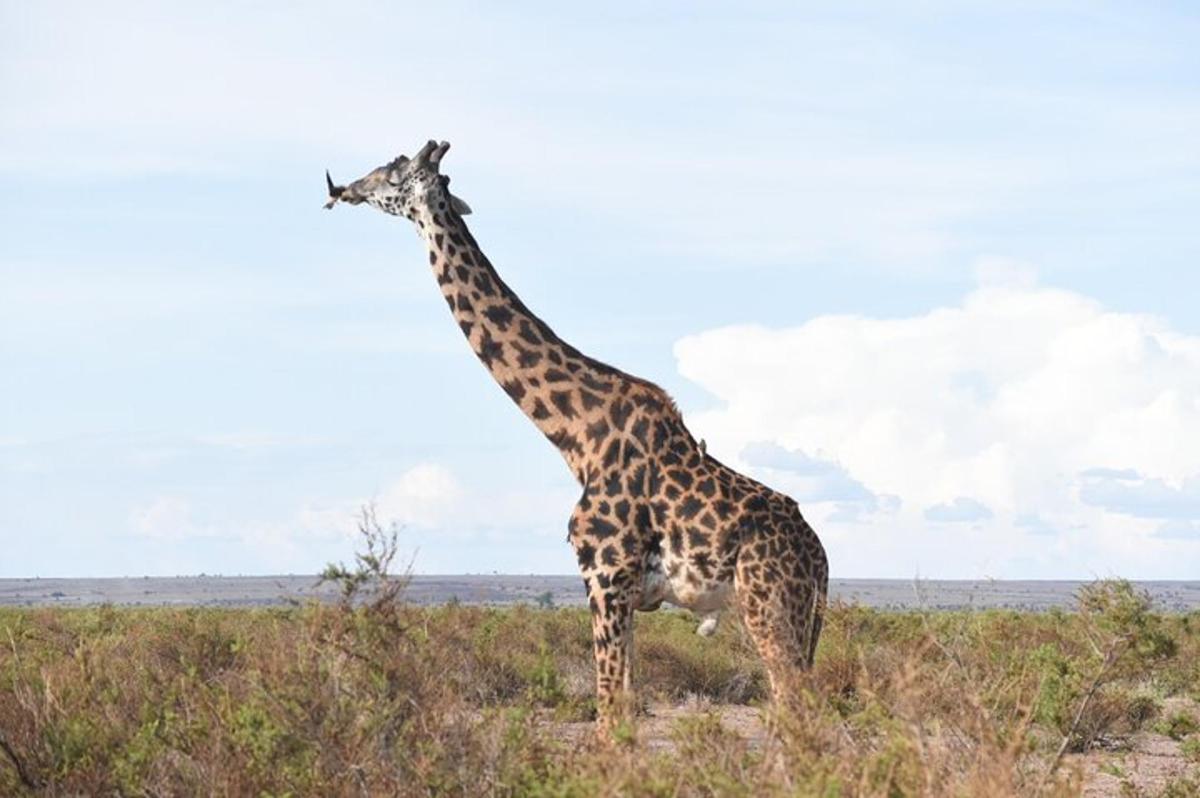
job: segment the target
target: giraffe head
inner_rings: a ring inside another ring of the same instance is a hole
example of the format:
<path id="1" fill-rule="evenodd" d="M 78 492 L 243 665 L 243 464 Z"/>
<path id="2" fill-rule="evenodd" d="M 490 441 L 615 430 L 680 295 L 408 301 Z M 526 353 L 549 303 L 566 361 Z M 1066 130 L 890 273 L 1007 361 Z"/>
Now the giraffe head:
<path id="1" fill-rule="evenodd" d="M 448 191 L 449 178 L 439 172 L 440 162 L 449 148 L 449 143 L 430 140 L 412 159 L 402 155 L 346 186 L 336 186 L 326 172 L 329 199 L 324 206 L 331 209 L 338 201 L 354 204 L 367 203 L 388 214 L 402 216 L 414 221 L 424 209 L 443 210 L 449 207 L 461 216 L 472 212 L 466 203 Z"/>

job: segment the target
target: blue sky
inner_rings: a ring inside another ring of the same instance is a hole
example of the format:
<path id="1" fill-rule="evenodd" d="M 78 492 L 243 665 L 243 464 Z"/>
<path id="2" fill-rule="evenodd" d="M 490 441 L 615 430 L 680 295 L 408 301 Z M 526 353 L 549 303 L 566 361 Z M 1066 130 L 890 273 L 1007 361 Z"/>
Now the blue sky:
<path id="1" fill-rule="evenodd" d="M 529 305 L 579 348 L 668 387 L 712 452 L 796 496 L 829 547 L 835 577 L 1195 577 L 1200 568 L 1200 232 L 1200 16 L 1188 4 L 1020 3 L 665 5 L 579 8 L 571 4 L 412 5 L 0 4 L 0 576 L 308 572 L 350 554 L 353 510 L 367 500 L 403 526 L 419 572 L 572 572 L 563 530 L 577 490 L 561 462 L 474 360 L 438 298 L 418 240 L 403 221 L 356 209 L 321 210 L 324 168 L 347 180 L 433 136 L 454 143 L 445 168 L 475 210 L 471 228 L 494 262 Z"/>

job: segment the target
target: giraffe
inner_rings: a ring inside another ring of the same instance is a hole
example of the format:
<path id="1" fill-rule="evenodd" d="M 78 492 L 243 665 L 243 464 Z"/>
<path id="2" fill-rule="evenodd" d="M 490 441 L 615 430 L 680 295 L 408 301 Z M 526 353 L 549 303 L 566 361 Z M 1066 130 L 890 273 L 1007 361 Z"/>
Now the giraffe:
<path id="1" fill-rule="evenodd" d="M 665 601 L 701 614 L 700 635 L 713 634 L 720 610 L 733 600 L 765 664 L 774 699 L 784 703 L 799 673 L 811 666 L 820 632 L 828 579 L 828 565 L 823 546 L 794 501 L 721 463 L 689 432 L 673 399 L 659 386 L 587 356 L 558 337 L 502 280 L 469 231 L 463 217 L 471 212 L 466 203 L 449 192 L 449 178 L 440 172 L 449 143 L 430 141 L 412 159 L 402 155 L 346 186 L 335 186 L 327 171 L 328 209 L 339 203 L 366 204 L 413 222 L 427 247 L 429 262 L 443 297 L 472 350 L 511 399 L 557 449 L 583 490 L 566 527 L 583 579 L 591 614 L 599 733 L 607 739 L 630 707 L 634 611 L 654 611 Z"/>

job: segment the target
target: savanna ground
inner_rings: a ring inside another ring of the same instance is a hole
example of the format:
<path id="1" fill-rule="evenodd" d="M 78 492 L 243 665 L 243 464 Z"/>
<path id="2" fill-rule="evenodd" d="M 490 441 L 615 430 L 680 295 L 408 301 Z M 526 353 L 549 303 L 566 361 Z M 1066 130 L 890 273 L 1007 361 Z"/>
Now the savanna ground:
<path id="1" fill-rule="evenodd" d="M 682 612 L 638 616 L 635 680 L 642 704 L 634 721 L 619 728 L 615 746 L 594 742 L 590 624 L 585 610 L 546 608 L 415 607 L 404 602 L 403 580 L 384 576 L 391 555 L 371 549 L 354 569 L 332 568 L 326 575 L 344 588 L 343 602 L 258 610 L 117 608 L 0 610 L 0 795 L 519 795 L 524 796 L 673 795 L 1200 795 L 1200 614 L 1159 614 L 1126 582 L 1101 582 L 1082 591 L 1076 612 L 894 612 L 833 605 L 800 705 L 777 715 L 767 707 L 764 673 L 743 630 L 728 620 L 711 640 L 695 636 L 695 620 Z"/>

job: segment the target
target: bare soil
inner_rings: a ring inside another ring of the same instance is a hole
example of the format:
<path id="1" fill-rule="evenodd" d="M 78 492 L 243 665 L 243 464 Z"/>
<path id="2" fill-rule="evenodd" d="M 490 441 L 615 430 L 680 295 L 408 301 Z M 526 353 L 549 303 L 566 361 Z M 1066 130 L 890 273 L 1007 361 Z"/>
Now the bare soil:
<path id="1" fill-rule="evenodd" d="M 1158 796 L 1169 785 L 1188 779 L 1200 784 L 1200 763 L 1190 762 L 1181 750 L 1181 743 L 1165 735 L 1144 730 L 1126 739 L 1106 740 L 1103 746 L 1083 753 L 1067 755 L 1062 767 L 1078 769 L 1083 778 L 1083 795 L 1087 798 L 1106 798 L 1110 796 Z M 649 707 L 637 722 L 637 740 L 639 745 L 653 751 L 672 752 L 676 748 L 672 732 L 678 721 L 703 713 L 715 713 L 723 728 L 744 742 L 749 750 L 761 750 L 769 744 L 770 736 L 758 708 L 744 705 L 718 705 L 700 699 L 680 704 L 657 704 Z M 584 745 L 591 741 L 595 728 L 593 722 L 556 722 L 546 719 L 559 738 L 573 745 Z M 1167 711 L 1190 708 L 1200 716 L 1200 702 L 1176 700 L 1168 702 Z"/>

